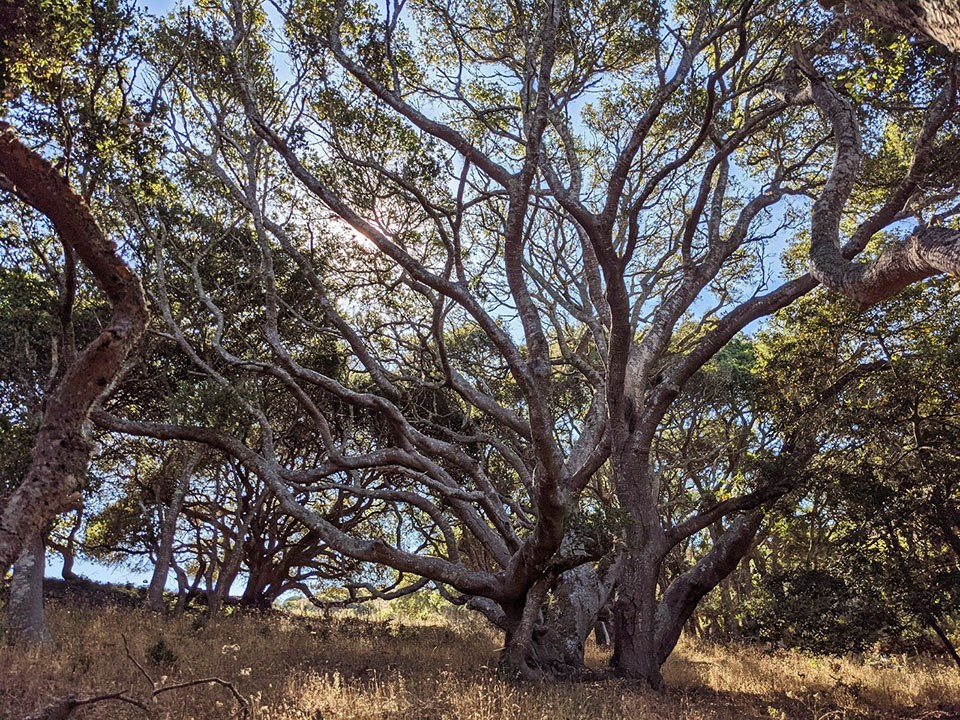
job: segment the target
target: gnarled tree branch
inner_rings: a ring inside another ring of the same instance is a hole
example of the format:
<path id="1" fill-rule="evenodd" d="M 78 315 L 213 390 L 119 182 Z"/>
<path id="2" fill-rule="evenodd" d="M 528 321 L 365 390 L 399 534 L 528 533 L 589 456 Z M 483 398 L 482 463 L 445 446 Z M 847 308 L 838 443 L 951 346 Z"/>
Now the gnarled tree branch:
<path id="1" fill-rule="evenodd" d="M 0 172 L 3 187 L 49 218 L 67 248 L 75 253 L 92 274 L 111 303 L 113 315 L 104 329 L 76 358 L 47 400 L 44 416 L 34 447 L 32 460 L 23 483 L 12 493 L 0 511 L 0 571 L 11 565 L 28 539 L 72 502 L 71 498 L 86 471 L 92 447 L 83 430 L 91 408 L 117 375 L 146 328 L 149 316 L 139 278 L 120 256 L 114 243 L 105 236 L 87 205 L 50 163 L 23 143 L 9 124 L 0 122 Z"/>

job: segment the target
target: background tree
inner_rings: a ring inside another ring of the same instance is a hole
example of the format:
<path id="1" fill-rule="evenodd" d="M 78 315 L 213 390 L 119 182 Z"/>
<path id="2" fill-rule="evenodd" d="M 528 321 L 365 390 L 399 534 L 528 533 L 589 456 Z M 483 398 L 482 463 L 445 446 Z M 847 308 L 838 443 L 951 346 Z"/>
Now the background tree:
<path id="1" fill-rule="evenodd" d="M 785 405 L 796 401 L 798 388 L 816 386 L 815 376 L 857 366 L 880 368 L 848 387 L 836 412 L 822 427 L 814 482 L 808 499 L 783 528 L 774 571 L 765 581 L 774 602 L 759 615 L 763 633 L 779 633 L 788 625 L 793 642 L 821 651 L 859 650 L 874 642 L 908 642 L 926 633 L 957 659 L 950 632 L 956 621 L 958 575 L 955 458 L 955 338 L 957 333 L 956 288 L 943 281 L 910 289 L 863 315 L 844 300 L 805 299 L 784 311 L 764 338 L 765 365 Z M 816 615 L 796 612 L 806 602 Z"/>

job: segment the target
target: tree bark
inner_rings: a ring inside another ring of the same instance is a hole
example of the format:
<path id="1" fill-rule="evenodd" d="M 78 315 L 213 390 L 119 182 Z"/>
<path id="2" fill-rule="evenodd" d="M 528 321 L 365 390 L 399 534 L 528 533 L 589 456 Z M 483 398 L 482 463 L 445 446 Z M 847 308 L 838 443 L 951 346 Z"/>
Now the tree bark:
<path id="1" fill-rule="evenodd" d="M 120 256 L 114 243 L 106 238 L 87 206 L 49 162 L 22 143 L 9 124 L 0 122 L 0 187 L 22 199 L 51 220 L 65 246 L 73 250 L 91 273 L 110 301 L 114 315 L 103 331 L 76 358 L 46 401 L 46 408 L 34 447 L 32 461 L 23 482 L 9 497 L 0 510 L 0 575 L 17 558 L 23 545 L 74 500 L 79 485 L 86 473 L 92 447 L 83 429 L 91 408 L 113 381 L 145 330 L 149 317 L 139 279 Z"/>
<path id="2" fill-rule="evenodd" d="M 43 533 L 37 533 L 27 542 L 16 561 L 10 587 L 10 595 L 7 611 L 7 631 L 13 639 L 34 643 L 49 641 L 49 633 L 46 626 L 43 599 L 43 584 L 45 565 L 45 551 Z"/>
<path id="3" fill-rule="evenodd" d="M 960 0 L 845 0 L 846 7 L 852 12 L 873 22 L 912 34 L 922 35 L 939 43 L 954 51 L 960 51 Z M 844 0 L 821 0 L 825 6 L 830 7 L 844 4 Z"/>
<path id="4" fill-rule="evenodd" d="M 75 580 L 79 578 L 73 569 L 76 557 L 76 536 L 82 524 L 82 509 L 77 511 L 76 517 L 68 536 L 65 544 L 61 551 L 62 561 L 61 577 L 65 580 Z"/>
<path id="5" fill-rule="evenodd" d="M 582 565 L 561 575 L 552 585 L 541 583 L 528 593 L 523 605 L 498 604 L 486 598 L 475 596 L 468 601 L 467 606 L 485 615 L 488 620 L 505 632 L 505 647 L 500 662 L 501 669 L 513 677 L 560 680 L 576 678 L 584 673 L 584 647 L 586 639 L 593 630 L 600 612 L 609 599 L 621 568 L 621 555 L 614 563 L 600 572 L 590 564 Z M 534 621 L 531 627 L 521 627 L 523 620 L 522 613 L 528 610 Z"/>
<path id="6" fill-rule="evenodd" d="M 658 663 L 662 665 L 676 647 L 683 627 L 695 610 L 703 596 L 729 576 L 750 550 L 763 518 L 762 511 L 757 511 L 736 520 L 716 541 L 712 549 L 689 570 L 674 580 L 667 589 L 657 607 L 655 626 Z"/>
<path id="7" fill-rule="evenodd" d="M 540 680 L 548 675 L 548 670 L 543 665 L 546 658 L 538 657 L 533 640 L 541 610 L 549 589 L 551 578 L 545 577 L 533 585 L 527 593 L 522 603 L 518 603 L 506 613 L 507 628 L 505 646 L 499 662 L 500 671 L 510 676 L 528 680 Z"/>
<path id="8" fill-rule="evenodd" d="M 200 453 L 195 453 L 189 459 L 179 474 L 175 488 L 169 504 L 164 513 L 159 547 L 157 553 L 157 560 L 148 589 L 146 604 L 149 609 L 156 612 L 161 612 L 165 609 L 163 595 L 173 556 L 173 551 L 177 525 L 184 501 L 192 476 L 200 457 Z"/>
<path id="9" fill-rule="evenodd" d="M 957 91 L 954 80 L 948 81 L 942 93 L 929 107 L 924 125 L 915 148 L 913 161 L 906 177 L 877 213 L 861 225 L 846 244 L 841 246 L 840 229 L 843 212 L 859 174 L 863 154 L 861 136 L 856 112 L 851 102 L 835 90 L 798 49 L 795 59 L 796 67 L 809 79 L 809 86 L 791 96 L 791 102 L 814 102 L 830 123 L 836 147 L 834 163 L 827 181 L 812 208 L 810 259 L 811 274 L 826 287 L 855 301 L 863 308 L 893 296 L 906 287 L 925 278 L 940 274 L 960 275 L 960 231 L 943 227 L 919 227 L 905 240 L 885 247 L 874 261 L 858 262 L 851 260 L 878 231 L 893 221 L 919 186 L 927 168 L 935 161 L 936 150 L 935 141 L 938 131 L 956 112 Z"/>
<path id="10" fill-rule="evenodd" d="M 611 662 L 617 675 L 645 681 L 653 689 L 660 689 L 663 684 L 656 637 L 657 583 L 662 557 L 646 549 L 627 554 L 618 587 L 618 595 L 614 608 L 614 650 Z"/>
<path id="11" fill-rule="evenodd" d="M 219 611 L 241 567 L 244 553 L 244 542 L 253 519 L 262 506 L 265 495 L 261 495 L 253 500 L 250 506 L 241 518 L 239 523 L 235 530 L 232 546 L 225 550 L 224 558 L 219 570 L 214 586 L 208 590 L 206 616 L 211 617 Z"/>

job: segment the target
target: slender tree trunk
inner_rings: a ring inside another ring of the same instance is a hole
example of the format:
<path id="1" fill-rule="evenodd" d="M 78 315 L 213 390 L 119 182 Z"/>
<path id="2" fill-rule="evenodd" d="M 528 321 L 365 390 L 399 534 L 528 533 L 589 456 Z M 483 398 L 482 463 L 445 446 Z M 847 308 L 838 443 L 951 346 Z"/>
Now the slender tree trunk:
<path id="1" fill-rule="evenodd" d="M 190 584 L 188 575 L 175 561 L 172 565 L 178 584 L 177 600 L 174 610 L 175 614 L 180 615 L 184 613 L 189 599 L 189 594 Z"/>
<path id="2" fill-rule="evenodd" d="M 76 556 L 76 536 L 82 524 L 83 512 L 82 508 L 77 511 L 69 534 L 61 552 L 63 563 L 62 565 L 61 576 L 64 580 L 77 580 L 77 576 L 73 569 Z"/>
<path id="3" fill-rule="evenodd" d="M 164 610 L 163 594 L 173 557 L 173 551 L 177 525 L 184 499 L 189 487 L 189 483 L 200 457 L 200 453 L 195 453 L 189 459 L 179 475 L 172 497 L 168 506 L 165 510 L 162 523 L 160 543 L 157 553 L 157 560 L 149 586 L 146 604 L 149 609 L 156 612 L 160 612 Z"/>
<path id="4" fill-rule="evenodd" d="M 212 589 L 208 591 L 207 617 L 211 617 L 219 611 L 223 602 L 238 574 L 243 560 L 244 550 L 244 542 L 251 524 L 261 506 L 265 496 L 261 496 L 253 500 L 235 531 L 233 544 L 226 552 L 215 584 Z"/>
<path id="5" fill-rule="evenodd" d="M 7 630 L 14 639 L 35 643 L 49 640 L 49 633 L 46 626 L 43 599 L 43 582 L 45 565 L 43 533 L 38 533 L 28 541 L 16 561 L 10 587 L 10 597 L 7 609 Z"/>

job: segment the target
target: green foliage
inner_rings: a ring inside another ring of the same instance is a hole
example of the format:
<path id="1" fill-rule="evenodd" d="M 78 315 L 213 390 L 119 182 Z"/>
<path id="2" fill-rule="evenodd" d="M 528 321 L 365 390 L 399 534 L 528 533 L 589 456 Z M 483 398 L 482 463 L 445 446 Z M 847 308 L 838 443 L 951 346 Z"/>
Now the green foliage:
<path id="1" fill-rule="evenodd" d="M 63 67 L 78 50 L 89 35 L 90 24 L 83 10 L 83 4 L 74 0 L 1 0 L 0 5 L 0 94 L 7 100 L 27 90 L 53 81 L 62 72 Z"/>
<path id="2" fill-rule="evenodd" d="M 146 652 L 147 659 L 154 665 L 161 667 L 166 667 L 171 666 L 178 660 L 177 654 L 167 643 L 162 636 Z"/>
<path id="3" fill-rule="evenodd" d="M 960 519 L 956 512 L 960 495 L 955 473 L 956 449 L 960 444 L 957 427 L 960 318 L 955 289 L 949 282 L 934 282 L 907 290 L 882 306 L 860 313 L 846 302 L 826 295 L 811 295 L 782 312 L 773 328 L 762 334 L 759 369 L 776 414 L 784 418 L 810 403 L 844 376 L 853 380 L 842 385 L 835 406 L 817 425 L 818 451 L 806 499 L 776 527 L 767 542 L 771 558 L 782 570 L 764 578 L 756 610 L 758 631 L 770 638 L 783 631 L 791 642 L 819 651 L 839 652 L 860 649 L 876 640 L 910 641 L 919 634 L 932 634 L 935 625 L 950 627 L 960 606 L 960 543 L 956 542 Z"/>
<path id="4" fill-rule="evenodd" d="M 0 404 L 0 492 L 14 488 L 20 483 L 29 465 L 34 436 L 39 426 L 41 399 L 53 362 L 51 354 L 57 338 L 57 324 L 52 314 L 55 307 L 55 297 L 46 283 L 37 275 L 17 269 L 0 268 L 0 347 L 6 348 L 0 355 L 0 390 L 3 394 Z"/>
<path id="5" fill-rule="evenodd" d="M 809 569 L 799 569 L 766 577 L 757 591 L 749 599 L 745 609 L 746 621 L 742 629 L 743 634 L 821 654 L 842 654 L 862 651 L 902 630 L 901 617 L 888 599 L 878 594 L 871 575 L 862 573 L 859 567 L 855 571 L 838 569 L 833 572 Z"/>

